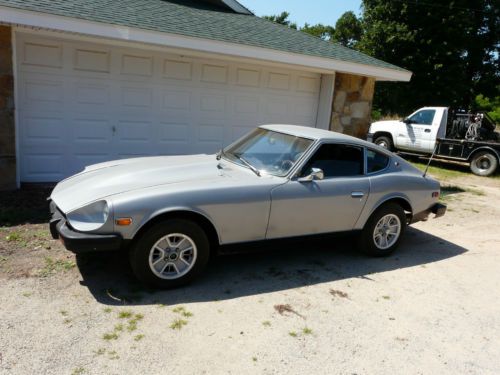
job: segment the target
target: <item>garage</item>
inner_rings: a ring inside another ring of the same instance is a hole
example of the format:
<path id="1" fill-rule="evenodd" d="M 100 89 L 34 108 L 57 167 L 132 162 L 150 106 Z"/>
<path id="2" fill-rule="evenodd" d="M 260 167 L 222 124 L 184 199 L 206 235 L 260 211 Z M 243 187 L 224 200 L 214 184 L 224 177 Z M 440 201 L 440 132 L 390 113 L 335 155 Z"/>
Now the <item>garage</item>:
<path id="1" fill-rule="evenodd" d="M 279 122 L 315 126 L 318 107 L 321 75 L 317 73 L 188 56 L 153 50 L 128 48 L 107 44 L 40 36 L 28 33 L 17 33 L 16 38 L 16 60 L 17 76 L 20 176 L 21 182 L 47 182 L 58 181 L 81 170 L 87 165 L 109 160 L 142 156 L 202 153 L 213 153 L 259 124 Z"/>

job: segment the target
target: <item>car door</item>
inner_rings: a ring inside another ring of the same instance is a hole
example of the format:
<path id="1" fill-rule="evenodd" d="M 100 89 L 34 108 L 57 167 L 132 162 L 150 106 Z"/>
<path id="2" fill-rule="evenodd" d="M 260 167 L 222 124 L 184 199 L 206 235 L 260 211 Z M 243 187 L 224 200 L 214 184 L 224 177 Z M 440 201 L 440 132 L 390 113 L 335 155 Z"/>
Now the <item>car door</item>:
<path id="1" fill-rule="evenodd" d="M 291 179 L 286 183 L 273 189 L 271 193 L 271 209 L 266 238 L 278 238 L 352 230 L 366 202 L 369 192 L 369 180 L 364 173 L 364 148 L 355 145 L 334 143 L 326 143 L 320 145 L 309 159 L 304 164 L 297 176 Z M 300 177 L 308 175 L 312 168 L 321 168 L 324 174 L 324 180 L 301 181 Z"/>
<path id="2" fill-rule="evenodd" d="M 432 109 L 424 108 L 409 116 L 405 121 L 401 123 L 398 135 L 398 140 L 399 148 L 411 151 L 428 152 L 431 147 L 431 140 L 433 135 L 436 136 L 432 132 L 434 128 L 433 123 L 436 116 L 436 110 Z"/>

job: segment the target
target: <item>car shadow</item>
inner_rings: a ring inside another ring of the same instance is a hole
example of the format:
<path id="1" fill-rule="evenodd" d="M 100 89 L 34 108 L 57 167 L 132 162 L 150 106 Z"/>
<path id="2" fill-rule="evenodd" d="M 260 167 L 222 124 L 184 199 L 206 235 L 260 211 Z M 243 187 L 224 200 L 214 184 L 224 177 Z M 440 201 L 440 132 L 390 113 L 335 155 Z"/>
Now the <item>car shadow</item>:
<path id="1" fill-rule="evenodd" d="M 107 305 L 145 305 L 156 304 L 171 305 L 183 303 L 224 300 L 279 291 L 351 278 L 360 278 L 370 281 L 372 274 L 433 263 L 463 254 L 467 250 L 453 243 L 411 227 L 409 227 L 399 249 L 394 255 L 384 258 L 367 257 L 357 253 L 350 237 L 333 239 L 303 240 L 279 244 L 255 246 L 247 253 L 217 256 L 213 259 L 202 276 L 191 284 L 180 288 L 168 290 L 156 290 L 145 287 L 134 279 L 131 270 L 123 253 L 95 254 L 77 257 L 77 263 L 83 279 L 80 283 L 87 287 L 97 301 Z"/>

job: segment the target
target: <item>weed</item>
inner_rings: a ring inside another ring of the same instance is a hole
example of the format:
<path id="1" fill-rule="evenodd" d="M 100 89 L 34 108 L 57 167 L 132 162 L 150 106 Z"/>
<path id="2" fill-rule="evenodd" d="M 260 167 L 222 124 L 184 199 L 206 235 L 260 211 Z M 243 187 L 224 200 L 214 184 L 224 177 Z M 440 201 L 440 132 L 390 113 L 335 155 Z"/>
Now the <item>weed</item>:
<path id="1" fill-rule="evenodd" d="M 60 314 L 63 316 L 68 316 L 68 312 L 64 310 L 60 310 Z"/>
<path id="2" fill-rule="evenodd" d="M 111 313 L 112 311 L 113 310 L 109 307 L 107 307 L 103 309 L 103 312 L 107 313 Z"/>
<path id="3" fill-rule="evenodd" d="M 128 319 L 132 317 L 133 316 L 133 312 L 129 310 L 123 310 L 118 313 L 118 318 L 123 319 Z"/>
<path id="4" fill-rule="evenodd" d="M 134 320 L 138 321 L 143 319 L 144 317 L 144 315 L 142 314 L 135 314 Z"/>
<path id="5" fill-rule="evenodd" d="M 116 332 L 120 332 L 123 331 L 124 327 L 123 324 L 116 324 L 114 328 L 115 333 Z"/>
<path id="6" fill-rule="evenodd" d="M 103 339 L 107 341 L 113 340 L 117 340 L 119 336 L 118 335 L 116 332 L 112 332 L 110 333 L 106 333 L 103 335 Z"/>
<path id="7" fill-rule="evenodd" d="M 109 359 L 114 360 L 118 359 L 120 358 L 116 351 L 110 351 L 109 353 L 108 351 Z"/>
<path id="8" fill-rule="evenodd" d="M 302 330 L 303 334 L 308 335 L 312 334 L 313 333 L 312 329 L 308 328 L 309 327 L 304 327 Z"/>
<path id="9" fill-rule="evenodd" d="M 180 330 L 183 326 L 187 325 L 188 322 L 186 320 L 180 319 L 176 319 L 171 323 L 170 327 L 171 329 L 175 329 Z"/>
<path id="10" fill-rule="evenodd" d="M 347 293 L 340 291 L 341 290 L 330 289 L 329 292 L 332 296 L 337 297 L 343 298 L 347 298 L 349 297 Z"/>
<path id="11" fill-rule="evenodd" d="M 97 355 L 101 355 L 105 354 L 106 350 L 105 348 L 100 348 L 96 351 L 93 352 Z"/>
<path id="12" fill-rule="evenodd" d="M 20 233 L 18 232 L 12 232 L 4 238 L 7 240 L 5 241 L 10 242 L 17 242 L 22 240 L 22 237 Z"/>
<path id="13" fill-rule="evenodd" d="M 46 277 L 58 272 L 63 271 L 65 272 L 75 267 L 76 263 L 70 260 L 55 260 L 50 257 L 45 257 L 45 266 L 39 271 L 38 276 L 42 277 Z"/>
<path id="14" fill-rule="evenodd" d="M 293 337 L 297 337 L 298 336 L 297 332 L 293 331 L 290 331 L 289 334 L 289 336 Z"/>
<path id="15" fill-rule="evenodd" d="M 66 324 L 68 324 L 72 322 L 72 320 L 68 318 L 64 319 L 63 323 Z"/>
<path id="16" fill-rule="evenodd" d="M 271 326 L 271 322 L 269 321 L 266 321 L 262 322 L 263 325 L 267 327 L 270 327 Z"/>
<path id="17" fill-rule="evenodd" d="M 253 356 L 255 357 L 252 357 L 252 361 L 255 362 L 257 362 L 257 357 Z"/>
<path id="18" fill-rule="evenodd" d="M 130 332 L 132 332 L 136 330 L 137 328 L 137 321 L 135 320 L 130 320 L 128 323 L 127 330 Z"/>
<path id="19" fill-rule="evenodd" d="M 9 259 L 8 258 L 4 256 L 0 256 L 0 263 L 5 262 Z"/>
<path id="20" fill-rule="evenodd" d="M 25 297 L 28 297 L 32 296 L 33 293 L 31 292 L 25 292 L 21 294 Z"/>
<path id="21" fill-rule="evenodd" d="M 143 339 L 145 335 L 143 334 L 139 334 L 134 337 L 134 341 L 139 341 Z"/>
<path id="22" fill-rule="evenodd" d="M 391 297 L 387 295 L 382 296 L 383 299 L 390 300 Z"/>
<path id="23" fill-rule="evenodd" d="M 180 306 L 173 309 L 171 310 L 175 313 L 178 313 L 182 315 L 184 317 L 188 318 L 193 316 L 193 313 L 190 312 L 185 309 L 184 307 Z"/>
<path id="24" fill-rule="evenodd" d="M 82 367 L 77 367 L 79 368 L 75 368 L 72 372 L 72 375 L 80 375 L 85 373 L 87 371 Z"/>

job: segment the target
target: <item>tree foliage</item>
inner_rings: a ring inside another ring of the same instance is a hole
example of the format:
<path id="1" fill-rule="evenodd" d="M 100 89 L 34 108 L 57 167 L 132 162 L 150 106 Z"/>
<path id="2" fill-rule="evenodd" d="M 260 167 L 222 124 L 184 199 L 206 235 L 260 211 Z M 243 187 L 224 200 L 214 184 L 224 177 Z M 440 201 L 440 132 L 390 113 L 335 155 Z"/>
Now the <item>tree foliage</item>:
<path id="1" fill-rule="evenodd" d="M 361 17 L 357 17 L 353 12 L 346 12 L 338 20 L 334 26 L 320 24 L 312 25 L 307 24 L 300 28 L 289 20 L 289 13 L 285 12 L 279 15 L 266 18 L 290 27 L 296 28 L 320 38 L 359 50 L 372 56 L 412 71 L 413 75 L 410 83 L 377 83 L 374 105 L 383 113 L 396 113 L 405 114 L 425 105 L 438 105 L 460 107 L 466 109 L 484 109 L 494 113 L 499 106 L 498 99 L 500 91 L 500 0 L 363 0 Z"/>

